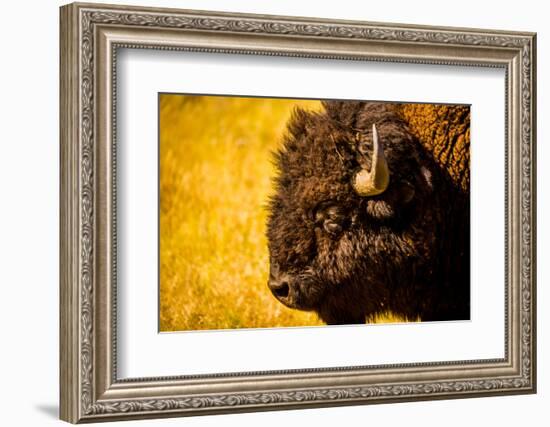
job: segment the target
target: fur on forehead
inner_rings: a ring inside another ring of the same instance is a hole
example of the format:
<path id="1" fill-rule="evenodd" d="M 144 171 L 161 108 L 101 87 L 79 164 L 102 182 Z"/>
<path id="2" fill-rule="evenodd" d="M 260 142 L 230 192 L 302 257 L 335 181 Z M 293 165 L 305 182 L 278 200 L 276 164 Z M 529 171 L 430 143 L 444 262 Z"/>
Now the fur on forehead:
<path id="1" fill-rule="evenodd" d="M 395 111 L 395 104 L 346 101 L 323 101 L 324 110 L 317 112 L 305 111 L 299 108 L 295 110 L 288 124 L 282 147 L 276 155 L 276 164 L 279 174 L 276 180 L 279 198 L 287 199 L 291 204 L 307 211 L 315 208 L 320 202 L 328 200 L 350 206 L 365 202 L 352 190 L 351 181 L 354 173 L 361 167 L 370 168 L 370 155 L 361 155 L 358 151 L 358 147 L 361 142 L 367 145 L 369 154 L 372 147 L 372 124 L 376 124 L 378 131 L 382 138 L 385 152 L 392 177 L 403 174 L 408 175 L 415 171 L 409 170 L 416 162 L 408 162 L 404 169 L 396 164 L 403 155 L 414 158 L 416 154 L 411 152 L 409 145 L 402 143 L 413 140 L 406 126 L 398 117 Z"/>

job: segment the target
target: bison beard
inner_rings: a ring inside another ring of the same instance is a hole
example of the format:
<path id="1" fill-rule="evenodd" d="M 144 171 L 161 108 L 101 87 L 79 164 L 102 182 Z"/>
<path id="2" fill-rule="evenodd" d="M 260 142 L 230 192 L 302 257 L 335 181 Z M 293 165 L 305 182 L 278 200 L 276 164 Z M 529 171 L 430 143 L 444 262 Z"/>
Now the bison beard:
<path id="1" fill-rule="evenodd" d="M 269 287 L 276 298 L 289 307 L 314 311 L 328 324 L 364 323 L 378 314 L 389 311 L 411 320 L 419 318 L 424 321 L 470 319 L 469 263 L 469 180 L 465 186 L 463 173 L 459 184 L 451 172 L 457 161 L 452 155 L 460 135 L 447 135 L 433 144 L 418 140 L 402 118 L 398 104 L 339 101 L 325 102 L 323 112 L 307 112 L 297 109 L 290 120 L 282 149 L 276 154 L 277 176 L 275 193 L 270 201 L 267 233 L 270 256 Z M 446 115 L 470 120 L 467 107 L 444 107 Z M 468 138 L 461 138 L 461 163 L 469 154 Z M 444 150 L 447 154 L 443 163 L 440 155 Z"/>

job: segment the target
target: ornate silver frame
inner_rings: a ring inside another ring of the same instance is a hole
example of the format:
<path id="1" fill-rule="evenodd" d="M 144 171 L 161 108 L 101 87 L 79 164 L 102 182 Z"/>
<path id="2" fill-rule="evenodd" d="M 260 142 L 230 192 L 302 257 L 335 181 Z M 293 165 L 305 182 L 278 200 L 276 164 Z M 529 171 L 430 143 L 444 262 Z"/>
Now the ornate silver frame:
<path id="1" fill-rule="evenodd" d="M 71 423 L 266 410 L 482 396 L 536 392 L 535 288 L 536 269 L 535 98 L 535 33 L 526 33 L 297 18 L 89 4 L 73 4 L 61 7 L 61 34 L 60 133 L 61 137 L 60 348 L 61 418 Z M 505 355 L 504 359 L 433 363 L 245 373 L 188 377 L 118 380 L 116 372 L 116 234 L 113 229 L 116 216 L 114 177 L 116 162 L 114 154 L 116 59 L 118 47 L 327 58 L 500 67 L 506 70 L 506 189 L 506 296 Z"/>

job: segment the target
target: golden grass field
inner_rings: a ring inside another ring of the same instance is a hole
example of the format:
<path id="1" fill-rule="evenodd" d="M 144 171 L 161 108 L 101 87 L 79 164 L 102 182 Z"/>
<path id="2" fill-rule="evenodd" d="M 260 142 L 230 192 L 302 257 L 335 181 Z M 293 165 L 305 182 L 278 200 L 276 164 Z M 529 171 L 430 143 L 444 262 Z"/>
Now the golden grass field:
<path id="1" fill-rule="evenodd" d="M 320 101 L 204 96 L 191 96 L 162 94 L 160 101 L 160 330 L 165 331 L 322 325 L 315 314 L 286 308 L 272 296 L 267 286 L 269 264 L 265 229 L 267 212 L 265 208 L 275 172 L 272 162 L 272 152 L 281 143 L 287 120 L 296 106 L 308 109 L 321 109 Z M 400 320 L 390 315 L 377 321 L 391 322 Z"/>

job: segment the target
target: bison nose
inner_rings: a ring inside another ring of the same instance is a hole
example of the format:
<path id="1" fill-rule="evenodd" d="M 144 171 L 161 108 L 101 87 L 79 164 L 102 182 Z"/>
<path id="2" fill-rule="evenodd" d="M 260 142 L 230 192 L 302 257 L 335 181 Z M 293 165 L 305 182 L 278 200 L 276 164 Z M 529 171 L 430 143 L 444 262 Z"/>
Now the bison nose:
<path id="1" fill-rule="evenodd" d="M 286 272 L 282 270 L 277 262 L 270 258 L 270 268 L 269 275 L 268 286 L 274 296 L 281 302 L 286 305 L 289 304 L 292 298 L 294 291 L 291 287 L 291 276 Z"/>
<path id="2" fill-rule="evenodd" d="M 268 285 L 273 295 L 279 299 L 282 298 L 287 298 L 289 294 L 290 290 L 288 281 L 284 279 L 280 280 L 270 278 Z"/>

